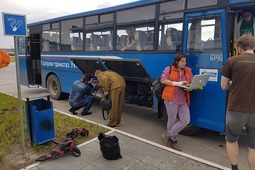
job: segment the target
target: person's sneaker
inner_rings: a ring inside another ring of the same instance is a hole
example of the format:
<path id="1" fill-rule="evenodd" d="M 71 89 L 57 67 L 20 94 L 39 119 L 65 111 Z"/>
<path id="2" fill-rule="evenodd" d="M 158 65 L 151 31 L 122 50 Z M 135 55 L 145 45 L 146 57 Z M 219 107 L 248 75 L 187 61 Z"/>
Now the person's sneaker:
<path id="1" fill-rule="evenodd" d="M 172 141 L 170 138 L 169 142 L 169 146 L 174 149 L 180 151 L 181 151 L 181 148 L 177 142 L 178 141 Z"/>
<path id="2" fill-rule="evenodd" d="M 81 115 L 84 116 L 92 114 L 92 112 L 81 112 Z"/>
<path id="3" fill-rule="evenodd" d="M 170 146 L 168 144 L 168 140 L 169 140 L 166 135 L 165 133 L 161 135 L 161 139 L 163 143 L 165 146 Z"/>
<path id="4" fill-rule="evenodd" d="M 77 113 L 74 109 L 73 111 L 73 108 L 70 108 L 69 111 L 74 115 L 78 114 Z"/>

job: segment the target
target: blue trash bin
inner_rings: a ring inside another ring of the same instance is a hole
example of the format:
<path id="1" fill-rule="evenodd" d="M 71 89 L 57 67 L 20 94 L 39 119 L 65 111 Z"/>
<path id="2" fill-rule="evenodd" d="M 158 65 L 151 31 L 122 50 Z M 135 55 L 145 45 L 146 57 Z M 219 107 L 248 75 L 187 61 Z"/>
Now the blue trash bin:
<path id="1" fill-rule="evenodd" d="M 29 97 L 28 99 L 27 97 L 26 108 L 26 116 L 28 131 L 28 135 L 31 141 L 31 146 L 33 143 L 40 144 L 54 140 L 55 136 L 54 124 L 53 105 L 51 101 L 49 101 L 49 97 L 48 96 L 48 100 L 42 99 L 38 99 L 30 101 Z"/>

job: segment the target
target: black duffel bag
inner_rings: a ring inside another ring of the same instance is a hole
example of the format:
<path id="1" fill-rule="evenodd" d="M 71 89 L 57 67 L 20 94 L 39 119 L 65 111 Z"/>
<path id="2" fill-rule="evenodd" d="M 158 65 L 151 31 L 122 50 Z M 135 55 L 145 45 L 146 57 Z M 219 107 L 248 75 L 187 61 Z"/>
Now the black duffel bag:
<path id="1" fill-rule="evenodd" d="M 98 140 L 99 138 L 100 149 L 104 158 L 110 160 L 114 160 L 121 159 L 122 157 L 121 152 L 120 154 L 120 149 L 119 140 L 115 135 L 113 136 L 106 135 L 103 133 L 99 133 Z"/>

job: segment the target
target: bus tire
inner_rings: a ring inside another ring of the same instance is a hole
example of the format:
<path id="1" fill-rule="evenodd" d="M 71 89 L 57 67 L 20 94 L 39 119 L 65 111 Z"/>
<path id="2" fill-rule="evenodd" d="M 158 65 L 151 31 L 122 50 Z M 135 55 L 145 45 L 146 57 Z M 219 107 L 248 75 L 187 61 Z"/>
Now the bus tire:
<path id="1" fill-rule="evenodd" d="M 201 131 L 201 128 L 195 126 L 189 125 L 187 125 L 180 133 L 180 134 L 188 136 L 193 136 L 197 134 Z"/>
<path id="2" fill-rule="evenodd" d="M 59 81 L 59 80 L 56 75 L 52 74 L 48 76 L 47 81 L 47 90 L 49 94 L 50 92 L 51 96 L 50 95 L 51 99 L 57 100 L 61 99 L 63 95 L 60 82 Z"/>

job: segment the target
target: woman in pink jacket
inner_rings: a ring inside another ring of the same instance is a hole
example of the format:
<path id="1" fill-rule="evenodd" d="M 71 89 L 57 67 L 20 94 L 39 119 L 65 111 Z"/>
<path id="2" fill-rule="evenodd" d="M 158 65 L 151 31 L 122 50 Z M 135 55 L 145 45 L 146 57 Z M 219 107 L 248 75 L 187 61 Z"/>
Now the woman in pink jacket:
<path id="1" fill-rule="evenodd" d="M 161 81 L 165 86 L 162 96 L 164 100 L 164 104 L 165 104 L 168 116 L 167 127 L 167 133 L 161 135 L 162 140 L 164 145 L 172 147 L 172 148 L 180 151 L 181 149 L 177 142 L 177 134 L 189 124 L 190 120 L 190 110 L 189 112 L 190 98 L 189 91 L 186 91 L 182 88 L 177 85 L 187 84 L 191 83 L 193 76 L 190 68 L 186 66 L 187 56 L 182 53 L 177 53 L 171 66 L 171 71 L 169 66 L 165 68 L 161 77 Z"/>

